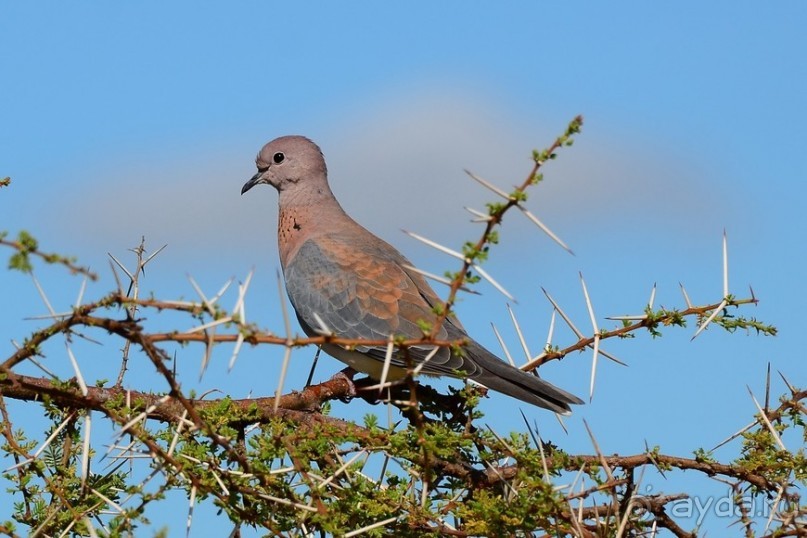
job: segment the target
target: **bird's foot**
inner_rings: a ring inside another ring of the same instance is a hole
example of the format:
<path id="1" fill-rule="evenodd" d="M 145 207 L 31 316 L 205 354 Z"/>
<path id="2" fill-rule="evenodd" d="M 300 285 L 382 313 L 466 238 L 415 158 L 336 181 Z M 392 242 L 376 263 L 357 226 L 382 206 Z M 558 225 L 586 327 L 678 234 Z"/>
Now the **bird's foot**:
<path id="1" fill-rule="evenodd" d="M 340 400 L 346 403 L 350 402 L 357 394 L 356 386 L 353 379 L 357 372 L 352 367 L 348 367 L 336 373 L 331 379 L 335 380 L 342 379 L 347 382 L 348 389 L 346 395 L 340 398 Z"/>

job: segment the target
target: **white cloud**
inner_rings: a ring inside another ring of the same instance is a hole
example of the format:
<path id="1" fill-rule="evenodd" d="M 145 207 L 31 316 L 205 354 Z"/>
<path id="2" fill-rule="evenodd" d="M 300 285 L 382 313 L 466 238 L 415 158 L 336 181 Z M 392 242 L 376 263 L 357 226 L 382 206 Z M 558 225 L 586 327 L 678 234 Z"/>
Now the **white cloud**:
<path id="1" fill-rule="evenodd" d="M 522 181 L 529 171 L 531 149 L 548 144 L 564 128 L 564 124 L 548 125 L 539 118 L 515 117 L 506 107 L 448 89 L 431 94 L 389 96 L 381 102 L 347 112 L 336 118 L 318 141 L 328 160 L 333 189 L 350 214 L 373 231 L 411 252 L 399 229 L 406 228 L 453 245 L 476 234 L 462 206 L 481 208 L 495 196 L 470 180 L 461 170 L 465 167 L 506 189 Z M 207 149 L 185 148 L 170 155 L 140 155 L 123 165 L 99 165 L 99 171 L 77 188 L 45 201 L 48 213 L 64 224 L 60 232 L 83 238 L 86 247 L 102 251 L 124 248 L 144 234 L 154 247 L 166 242 L 182 261 L 204 258 L 214 251 L 224 256 L 238 253 L 242 264 L 268 260 L 266 255 L 243 254 L 251 248 L 270 249 L 273 262 L 277 195 L 267 186 L 240 197 L 240 188 L 253 172 L 252 159 L 259 147 L 235 148 L 231 139 L 223 150 L 212 140 Z M 643 226 L 655 219 L 668 218 L 679 223 L 697 223 L 715 207 L 718 196 L 714 184 L 694 181 L 699 172 L 659 151 L 641 147 L 641 137 L 626 138 L 619 130 L 598 125 L 585 128 L 574 148 L 564 149 L 558 159 L 545 167 L 546 182 L 532 191 L 529 206 L 562 237 L 577 229 L 595 236 L 607 227 Z M 531 225 L 519 217 L 507 220 L 514 235 Z M 267 133 L 268 138 L 287 133 Z"/>

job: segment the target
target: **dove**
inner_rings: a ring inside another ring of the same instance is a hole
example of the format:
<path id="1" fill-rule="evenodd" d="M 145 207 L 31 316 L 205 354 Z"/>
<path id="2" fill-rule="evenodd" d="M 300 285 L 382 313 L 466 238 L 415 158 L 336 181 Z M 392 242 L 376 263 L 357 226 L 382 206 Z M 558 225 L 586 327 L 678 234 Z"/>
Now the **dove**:
<path id="1" fill-rule="evenodd" d="M 423 326 L 435 327 L 435 308 L 443 303 L 424 278 L 398 250 L 363 227 L 345 212 L 330 189 L 325 159 L 319 147 L 305 136 L 281 136 L 263 146 L 256 159 L 257 172 L 241 189 L 242 195 L 257 185 L 268 184 L 278 190 L 278 250 L 287 293 L 303 331 L 309 336 L 317 336 L 327 332 L 341 338 L 381 341 L 399 337 L 411 340 L 424 338 Z M 454 315 L 446 317 L 432 337 L 436 340 L 467 342 L 459 349 L 422 344 L 392 353 L 386 380 L 396 380 L 407 376 L 407 365 L 420 366 L 423 374 L 434 376 L 466 377 L 492 390 L 563 415 L 571 414 L 570 404 L 583 404 L 582 400 L 536 376 L 518 369 L 503 361 L 468 335 Z M 381 379 L 388 346 L 357 345 L 349 348 L 327 342 L 322 349 L 354 370 L 365 373 L 375 379 Z"/>

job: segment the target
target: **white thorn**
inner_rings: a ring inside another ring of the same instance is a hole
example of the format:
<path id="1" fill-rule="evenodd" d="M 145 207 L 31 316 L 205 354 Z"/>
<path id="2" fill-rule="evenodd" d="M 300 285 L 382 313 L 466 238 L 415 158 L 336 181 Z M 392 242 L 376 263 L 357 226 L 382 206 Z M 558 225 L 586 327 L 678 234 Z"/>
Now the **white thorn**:
<path id="1" fill-rule="evenodd" d="M 693 306 L 691 301 L 685 289 L 683 284 L 679 282 L 679 285 L 688 309 L 691 309 Z"/>
<path id="2" fill-rule="evenodd" d="M 592 325 L 595 336 L 599 331 L 598 325 L 596 321 L 596 317 L 594 313 L 592 303 L 581 271 L 579 275 L 586 304 Z"/>
<path id="3" fill-rule="evenodd" d="M 406 234 L 415 239 L 422 242 L 431 247 L 451 256 L 464 261 L 466 256 L 458 252 L 433 241 L 413 232 L 410 232 L 406 230 L 401 230 Z"/>
<path id="4" fill-rule="evenodd" d="M 572 330 L 578 338 L 582 339 L 584 336 L 582 332 L 572 323 L 570 319 L 555 301 L 547 291 L 546 289 L 542 287 L 542 291 L 558 313 L 560 314 L 562 318 Z"/>
<path id="5" fill-rule="evenodd" d="M 146 263 L 147 264 L 153 259 L 169 245 L 165 244 L 163 246 L 158 249 L 149 256 L 143 262 L 141 267 L 145 267 Z"/>
<path id="6" fill-rule="evenodd" d="M 89 476 L 90 461 L 89 456 L 91 448 L 90 442 L 91 430 L 91 425 L 92 423 L 91 418 L 92 412 L 88 410 L 84 420 L 84 437 L 82 447 L 81 472 L 82 470 L 81 479 L 81 488 L 83 492 Z"/>
<path id="7" fill-rule="evenodd" d="M 244 337 L 243 333 L 239 332 L 230 360 L 228 364 L 228 372 L 233 369 L 241 348 L 244 341 Z"/>
<path id="8" fill-rule="evenodd" d="M 489 182 L 477 176 L 468 170 L 464 169 L 465 173 L 470 177 L 476 181 L 496 194 L 507 200 L 512 200 L 511 196 L 507 193 L 495 186 Z"/>
<path id="9" fill-rule="evenodd" d="M 407 264 L 401 264 L 407 270 L 409 270 L 440 283 L 449 286 L 450 286 L 454 283 L 452 281 L 444 277 L 425 271 L 411 265 Z M 477 291 L 470 289 L 463 285 L 459 289 L 466 292 L 477 295 L 481 295 Z"/>
<path id="10" fill-rule="evenodd" d="M 549 351 L 551 348 L 554 330 L 556 318 L 557 311 L 553 308 L 551 316 L 549 328 L 546 341 L 545 348 L 544 346 L 545 351 Z"/>
<path id="11" fill-rule="evenodd" d="M 506 306 L 510 316 L 520 342 L 522 348 L 525 354 L 526 359 L 528 362 L 531 358 L 531 354 L 525 339 L 524 334 L 517 320 L 514 312 L 509 303 Z"/>
<path id="12" fill-rule="evenodd" d="M 504 341 L 496 327 L 495 324 L 491 323 L 494 333 L 509 363 L 514 367 L 517 367 Z"/>
<path id="13" fill-rule="evenodd" d="M 465 208 L 468 212 L 477 217 L 478 218 L 472 219 L 472 222 L 487 222 L 491 220 L 491 216 L 482 212 L 466 206 Z"/>
<path id="14" fill-rule="evenodd" d="M 54 309 L 48 299 L 46 295 L 37 278 L 32 274 L 31 275 L 34 283 L 43 301 L 51 315 L 52 316 L 56 317 L 57 315 Z"/>
<path id="15" fill-rule="evenodd" d="M 67 352 L 76 377 L 78 383 L 83 396 L 87 396 L 88 392 L 88 389 L 76 359 L 68 343 L 65 342 Z"/>
<path id="16" fill-rule="evenodd" d="M 424 359 L 424 360 L 415 367 L 413 371 L 413 376 L 417 376 L 423 369 L 442 348 L 438 346 L 435 346 Z"/>
<path id="17" fill-rule="evenodd" d="M 220 325 L 232 322 L 233 321 L 231 316 L 226 316 L 226 317 L 203 324 L 190 329 L 186 331 L 187 334 L 199 332 L 204 331 L 210 328 Z"/>
<path id="18" fill-rule="evenodd" d="M 574 253 L 567 244 L 563 241 L 534 215 L 530 211 L 518 204 L 515 205 L 535 224 L 560 246 L 570 254 L 574 255 Z"/>
<path id="19" fill-rule="evenodd" d="M 313 329 L 318 333 L 323 336 L 331 336 L 335 333 L 328 327 L 326 323 L 322 318 L 317 312 L 313 312 L 313 315 L 318 327 Z"/>
<path id="20" fill-rule="evenodd" d="M 276 414 L 279 407 L 279 403 L 282 392 L 283 386 L 287 372 L 291 354 L 292 348 L 287 345 L 285 351 L 280 376 L 278 381 L 278 385 L 275 393 L 275 397 L 273 409 Z"/>
<path id="21" fill-rule="evenodd" d="M 86 289 L 87 281 L 87 277 L 85 276 L 82 280 L 82 282 L 76 302 L 74 306 L 76 308 L 77 308 L 81 305 L 83 298 L 84 293 Z"/>
<path id="22" fill-rule="evenodd" d="M 589 401 L 591 402 L 593 400 L 593 396 L 594 390 L 596 373 L 599 353 L 599 346 L 600 338 L 599 334 L 595 334 L 593 349 L 593 354 L 591 370 L 590 381 Z"/>
<path id="23" fill-rule="evenodd" d="M 715 318 L 726 306 L 727 302 L 725 298 L 703 323 L 697 330 L 691 339 L 694 340 Z"/>
<path id="24" fill-rule="evenodd" d="M 510 293 L 477 264 L 472 264 L 473 269 L 475 270 L 501 293 L 510 300 L 516 303 L 518 302 Z"/>
<path id="25" fill-rule="evenodd" d="M 771 423 L 766 414 L 753 394 L 749 386 L 747 389 L 763 421 L 782 451 L 787 451 L 787 450 L 780 437 L 778 433 Z"/>
<path id="26" fill-rule="evenodd" d="M 118 260 L 115 256 L 108 252 L 108 255 L 123 272 L 128 276 L 131 281 L 134 281 L 135 279 L 131 272 Z"/>
<path id="27" fill-rule="evenodd" d="M 393 354 L 394 348 L 393 340 L 394 340 L 393 334 L 390 334 L 385 354 L 385 357 L 379 382 L 379 393 L 382 391 L 386 383 Z"/>
<path id="28" fill-rule="evenodd" d="M 728 271 L 728 264 L 727 241 L 727 234 L 724 228 L 723 235 L 723 241 L 722 245 L 723 247 L 722 251 L 723 257 L 723 297 L 727 297 L 729 294 Z"/>

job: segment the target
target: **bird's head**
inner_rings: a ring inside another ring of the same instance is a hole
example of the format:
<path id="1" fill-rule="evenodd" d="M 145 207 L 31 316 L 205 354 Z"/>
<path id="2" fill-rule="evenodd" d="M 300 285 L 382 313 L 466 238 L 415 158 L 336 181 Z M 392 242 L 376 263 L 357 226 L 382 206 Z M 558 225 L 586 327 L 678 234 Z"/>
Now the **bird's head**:
<path id="1" fill-rule="evenodd" d="M 320 149 L 314 142 L 302 136 L 293 135 L 280 137 L 264 145 L 258 154 L 256 161 L 258 172 L 247 182 L 242 186 L 241 195 L 256 185 L 263 183 L 273 185 L 280 193 L 296 186 L 307 188 L 314 185 L 303 185 L 312 182 L 327 182 L 327 172 L 324 158 Z"/>

